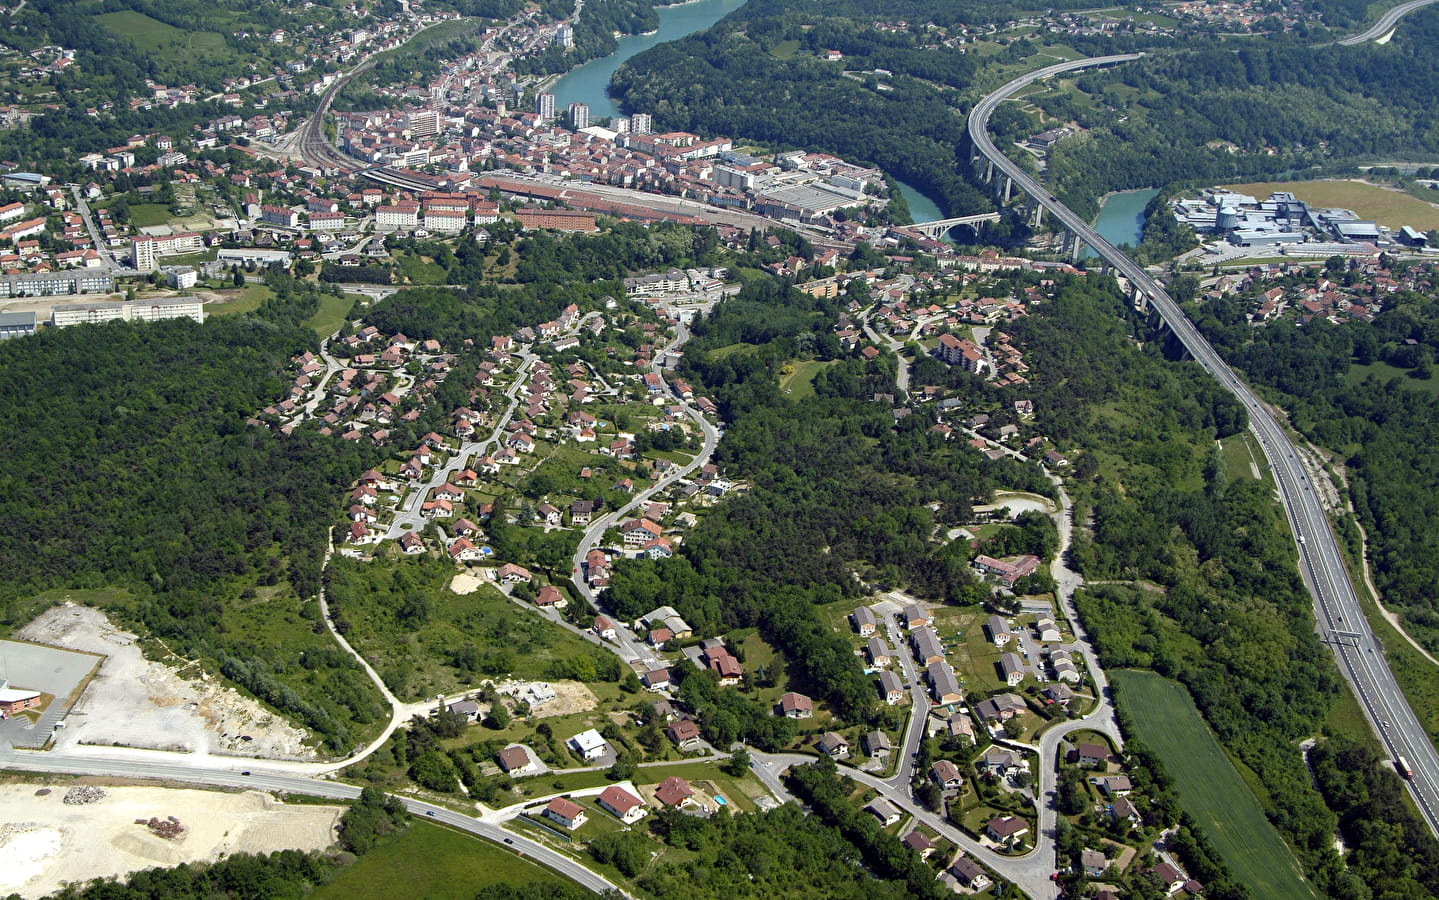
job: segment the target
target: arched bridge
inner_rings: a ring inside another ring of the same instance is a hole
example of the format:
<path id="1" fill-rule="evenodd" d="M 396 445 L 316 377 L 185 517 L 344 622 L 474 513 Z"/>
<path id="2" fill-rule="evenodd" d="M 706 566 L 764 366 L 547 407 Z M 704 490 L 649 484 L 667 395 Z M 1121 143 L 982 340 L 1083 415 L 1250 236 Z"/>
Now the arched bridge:
<path id="1" fill-rule="evenodd" d="M 912 224 L 906 227 L 923 233 L 933 239 L 938 239 L 955 227 L 964 226 L 974 227 L 981 223 L 999 221 L 1000 213 L 990 213 L 944 219 Z"/>

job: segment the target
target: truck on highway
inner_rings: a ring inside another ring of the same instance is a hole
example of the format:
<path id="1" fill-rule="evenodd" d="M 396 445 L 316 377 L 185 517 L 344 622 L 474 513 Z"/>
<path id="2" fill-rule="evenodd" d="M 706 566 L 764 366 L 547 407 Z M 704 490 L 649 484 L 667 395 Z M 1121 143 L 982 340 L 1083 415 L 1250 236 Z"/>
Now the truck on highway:
<path id="1" fill-rule="evenodd" d="M 1408 780 L 1412 779 L 1413 775 L 1412 769 L 1405 758 L 1401 756 L 1395 759 L 1395 767 L 1397 771 L 1404 779 Z"/>

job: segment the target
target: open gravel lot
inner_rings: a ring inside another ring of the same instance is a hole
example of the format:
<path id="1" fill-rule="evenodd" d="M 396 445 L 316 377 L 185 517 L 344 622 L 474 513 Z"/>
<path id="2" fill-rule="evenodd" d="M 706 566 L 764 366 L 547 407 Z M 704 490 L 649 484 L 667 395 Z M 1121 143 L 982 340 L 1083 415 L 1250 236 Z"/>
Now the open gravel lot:
<path id="1" fill-rule="evenodd" d="M 0 895 L 17 892 L 24 898 L 38 898 L 58 890 L 64 883 L 124 874 L 146 868 L 215 859 L 238 852 L 264 853 L 282 849 L 321 850 L 332 845 L 341 810 L 340 806 L 287 805 L 255 790 L 242 793 L 132 786 L 102 786 L 103 797 L 81 805 L 63 802 L 70 785 L 51 786 L 47 795 L 38 794 L 46 787 L 36 783 L 0 784 L 0 857 L 7 861 L 0 869 Z M 175 839 L 162 838 L 135 820 L 168 819 L 173 816 L 185 830 Z"/>
<path id="2" fill-rule="evenodd" d="M 176 667 L 145 659 L 134 635 L 115 628 L 102 611 L 79 605 L 64 605 L 47 611 L 19 633 L 25 640 L 106 655 L 100 670 L 66 720 L 66 727 L 55 734 L 58 747 L 81 743 L 308 761 L 318 758 L 305 743 L 306 733 L 256 702 L 204 673 L 198 665 Z"/>

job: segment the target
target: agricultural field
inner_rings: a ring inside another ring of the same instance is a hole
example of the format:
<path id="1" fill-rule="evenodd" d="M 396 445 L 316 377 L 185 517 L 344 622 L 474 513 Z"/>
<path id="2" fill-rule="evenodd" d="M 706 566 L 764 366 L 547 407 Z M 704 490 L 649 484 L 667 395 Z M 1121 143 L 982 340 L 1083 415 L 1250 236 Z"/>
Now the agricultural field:
<path id="1" fill-rule="evenodd" d="M 404 896 L 429 898 L 433 900 L 470 900 L 479 889 L 492 884 L 521 885 L 535 883 L 556 884 L 564 879 L 491 843 L 427 822 L 415 821 L 407 831 L 391 842 L 369 853 L 310 895 L 315 900 L 367 900 Z"/>
<path id="2" fill-rule="evenodd" d="M 1316 897 L 1312 889 L 1302 878 L 1297 862 L 1262 811 L 1257 800 L 1205 724 L 1189 693 L 1181 684 L 1150 672 L 1123 670 L 1109 673 L 1118 690 L 1118 703 L 1136 725 L 1137 736 L 1159 755 L 1174 780 L 1182 804 L 1199 822 L 1238 883 L 1246 885 L 1257 900 L 1291 900 Z"/>
<path id="3" fill-rule="evenodd" d="M 1270 182 L 1224 185 L 1228 189 L 1262 199 L 1277 191 L 1291 192 L 1298 198 L 1314 206 L 1350 209 L 1360 216 L 1393 229 L 1408 225 L 1422 231 L 1439 228 L 1439 208 L 1399 192 L 1362 181 L 1327 181 Z"/>

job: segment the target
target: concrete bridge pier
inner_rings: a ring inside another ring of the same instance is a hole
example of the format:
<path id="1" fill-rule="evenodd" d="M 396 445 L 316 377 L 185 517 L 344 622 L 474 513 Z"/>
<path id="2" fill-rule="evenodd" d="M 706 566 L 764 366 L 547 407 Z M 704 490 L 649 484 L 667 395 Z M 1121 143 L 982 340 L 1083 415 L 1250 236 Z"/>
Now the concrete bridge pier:
<path id="1" fill-rule="evenodd" d="M 985 174 L 984 178 L 986 183 L 993 183 L 994 165 L 992 160 L 987 160 L 986 163 Z"/>
<path id="2" fill-rule="evenodd" d="M 1037 201 L 1034 201 L 1034 214 L 1032 227 L 1036 229 L 1042 227 L 1044 207 Z"/>
<path id="3" fill-rule="evenodd" d="M 1013 180 L 1006 175 L 1003 181 L 1003 202 L 1007 204 L 1010 200 L 1013 186 Z"/>

